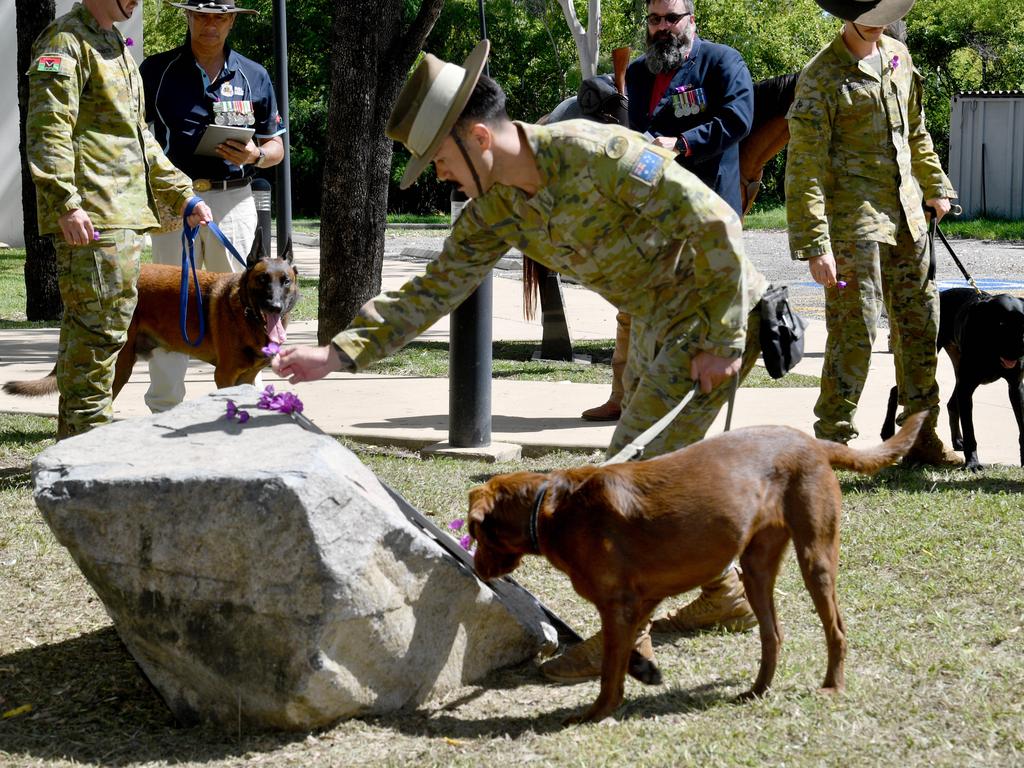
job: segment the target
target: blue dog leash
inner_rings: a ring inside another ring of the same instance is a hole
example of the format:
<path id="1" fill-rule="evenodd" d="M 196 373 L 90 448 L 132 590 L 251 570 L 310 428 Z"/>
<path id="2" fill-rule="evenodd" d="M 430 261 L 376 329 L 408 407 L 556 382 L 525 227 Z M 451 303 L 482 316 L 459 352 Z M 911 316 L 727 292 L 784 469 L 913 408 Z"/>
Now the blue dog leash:
<path id="1" fill-rule="evenodd" d="M 205 317 L 202 298 L 194 256 L 194 243 L 199 231 L 199 226 L 193 227 L 188 226 L 188 219 L 197 204 L 203 200 L 195 195 L 187 202 L 182 219 L 182 260 L 179 316 L 181 333 L 186 343 L 193 347 L 199 347 L 205 335 Z M 196 292 L 199 327 L 198 337 L 194 342 L 190 338 L 187 331 L 188 283 L 190 271 Z M 246 262 L 216 223 L 211 221 L 207 226 L 217 237 L 229 253 L 245 268 Z"/>

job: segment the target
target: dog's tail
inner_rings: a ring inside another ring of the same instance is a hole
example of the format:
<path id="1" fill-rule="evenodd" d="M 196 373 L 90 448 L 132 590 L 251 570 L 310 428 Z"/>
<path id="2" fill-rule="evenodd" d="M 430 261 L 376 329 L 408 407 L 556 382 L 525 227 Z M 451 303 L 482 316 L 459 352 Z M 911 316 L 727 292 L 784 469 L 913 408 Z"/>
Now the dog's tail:
<path id="1" fill-rule="evenodd" d="M 13 395 L 29 397 L 37 397 L 52 394 L 58 391 L 55 365 L 48 375 L 40 379 L 16 381 L 7 381 L 2 388 L 4 392 Z"/>
<path id="2" fill-rule="evenodd" d="M 820 441 L 821 445 L 826 446 L 831 466 L 835 468 L 846 469 L 866 474 L 872 474 L 887 466 L 891 465 L 907 454 L 914 444 L 927 415 L 927 411 L 922 411 L 908 417 L 899 431 L 892 437 L 873 449 L 857 450 L 841 444 L 824 441 Z"/>

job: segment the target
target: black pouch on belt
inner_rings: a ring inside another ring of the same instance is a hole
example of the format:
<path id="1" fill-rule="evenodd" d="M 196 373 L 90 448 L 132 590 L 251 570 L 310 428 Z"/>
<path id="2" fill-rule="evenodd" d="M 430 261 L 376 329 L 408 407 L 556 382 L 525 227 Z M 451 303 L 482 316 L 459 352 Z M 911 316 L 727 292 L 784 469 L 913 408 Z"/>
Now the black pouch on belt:
<path id="1" fill-rule="evenodd" d="M 763 360 L 770 376 L 775 379 L 780 379 L 802 359 L 804 352 L 804 333 L 808 323 L 789 306 L 788 289 L 785 285 L 776 286 L 771 284 L 760 301 L 760 316 L 761 322 L 759 336 Z"/>

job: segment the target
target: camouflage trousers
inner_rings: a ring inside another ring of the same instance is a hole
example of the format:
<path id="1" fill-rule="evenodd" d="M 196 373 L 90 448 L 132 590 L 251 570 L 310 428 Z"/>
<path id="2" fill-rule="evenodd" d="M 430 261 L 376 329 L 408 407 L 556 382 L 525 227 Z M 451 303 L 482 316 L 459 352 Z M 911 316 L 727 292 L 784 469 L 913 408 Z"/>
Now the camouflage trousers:
<path id="1" fill-rule="evenodd" d="M 828 332 L 819 397 L 815 407 L 815 434 L 820 438 L 846 443 L 858 435 L 854 417 L 867 375 L 881 307 L 884 302 L 890 325 L 890 341 L 896 368 L 896 380 L 903 409 L 899 422 L 908 414 L 923 410 L 931 411 L 929 422 L 934 427 L 939 411 L 938 387 L 935 379 L 939 299 L 934 281 L 928 278 L 927 235 L 915 242 L 904 222 L 898 232 L 896 245 L 867 241 L 837 241 L 832 243 L 839 279 L 847 283 L 846 288 L 826 288 L 826 323 Z"/>
<path id="2" fill-rule="evenodd" d="M 632 320 L 624 381 L 623 410 L 606 455 L 611 457 L 672 409 L 694 387 L 694 380 L 690 378 L 690 365 L 696 349 L 697 330 L 667 341 L 661 340 L 651 327 L 635 315 Z M 702 439 L 723 405 L 727 402 L 731 388 L 728 382 L 722 382 L 707 396 L 699 391 L 676 419 L 648 444 L 643 455 L 648 458 L 678 449 Z M 740 374 L 741 381 L 749 373 L 760 353 L 758 334 L 760 326 L 759 310 L 755 308 L 748 316 L 746 344 Z"/>
<path id="3" fill-rule="evenodd" d="M 58 410 L 58 438 L 71 436 L 113 421 L 112 386 L 117 355 L 124 343 L 136 304 L 142 238 L 131 230 L 111 230 L 89 247 L 72 247 L 59 238 L 55 241 L 59 290 L 64 305 L 57 364 L 57 382 L 60 395 Z"/>

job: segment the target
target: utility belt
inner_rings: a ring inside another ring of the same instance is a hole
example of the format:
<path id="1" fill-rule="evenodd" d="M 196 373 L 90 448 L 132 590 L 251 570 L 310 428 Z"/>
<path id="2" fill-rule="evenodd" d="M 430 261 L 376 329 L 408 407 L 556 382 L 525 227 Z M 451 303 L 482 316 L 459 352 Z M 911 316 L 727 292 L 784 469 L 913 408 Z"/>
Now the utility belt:
<path id="1" fill-rule="evenodd" d="M 251 181 L 251 177 L 241 179 L 225 180 L 193 179 L 193 188 L 196 193 L 203 193 L 211 190 L 222 191 L 250 186 Z"/>

